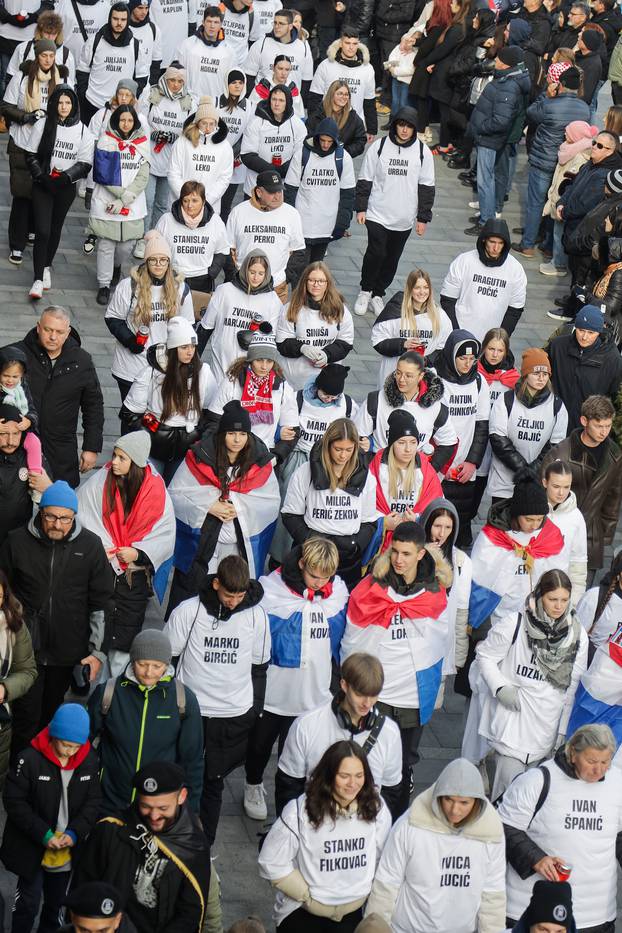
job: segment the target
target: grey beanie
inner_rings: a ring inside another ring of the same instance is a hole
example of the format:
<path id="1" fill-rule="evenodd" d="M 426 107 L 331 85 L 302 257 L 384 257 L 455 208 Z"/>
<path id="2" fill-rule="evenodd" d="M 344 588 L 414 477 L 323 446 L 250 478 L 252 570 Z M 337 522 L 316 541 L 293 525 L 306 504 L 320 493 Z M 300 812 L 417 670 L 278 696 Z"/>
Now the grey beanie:
<path id="1" fill-rule="evenodd" d="M 275 338 L 273 332 L 264 332 L 257 330 L 252 334 L 247 351 L 247 359 L 249 362 L 259 359 L 267 359 L 275 361 L 278 359 L 278 355 Z"/>
<path id="2" fill-rule="evenodd" d="M 116 89 L 117 92 L 122 89 L 129 90 L 135 98 L 137 97 L 138 85 L 136 81 L 131 78 L 127 77 L 119 80 Z"/>
<path id="3" fill-rule="evenodd" d="M 151 435 L 146 431 L 140 430 L 123 435 L 117 439 L 114 445 L 126 453 L 137 466 L 143 468 L 147 465 L 147 461 L 151 448 Z"/>
<path id="4" fill-rule="evenodd" d="M 160 630 L 149 628 L 142 631 L 134 638 L 130 648 L 130 661 L 159 661 L 163 663 L 170 664 L 172 656 L 172 650 L 169 637 Z"/>

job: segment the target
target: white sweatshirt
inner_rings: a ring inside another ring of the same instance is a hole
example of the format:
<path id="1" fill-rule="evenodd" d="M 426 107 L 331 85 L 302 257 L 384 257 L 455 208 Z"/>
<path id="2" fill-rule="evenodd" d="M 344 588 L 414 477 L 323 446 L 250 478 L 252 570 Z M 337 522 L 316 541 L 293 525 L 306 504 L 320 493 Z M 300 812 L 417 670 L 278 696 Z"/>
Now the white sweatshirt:
<path id="1" fill-rule="evenodd" d="M 388 61 L 391 66 L 388 70 L 391 77 L 396 79 L 406 84 L 410 84 L 414 71 L 414 62 L 417 50 L 413 49 L 409 52 L 402 52 L 398 43 L 392 50 L 389 56 Z"/>
<path id="2" fill-rule="evenodd" d="M 211 138 L 202 134 L 196 147 L 192 143 L 183 133 L 173 145 L 168 173 L 169 185 L 174 198 L 179 198 L 181 188 L 185 181 L 192 180 L 200 181 L 205 186 L 206 198 L 216 213 L 220 213 L 220 201 L 230 182 L 233 170 L 233 153 L 231 145 L 226 138 L 216 143 L 212 141 L 213 136 L 219 134 L 220 131 L 218 127 Z"/>
<path id="3" fill-rule="evenodd" d="M 317 310 L 304 306 L 299 310 L 296 322 L 286 320 L 289 304 L 282 306 L 277 325 L 276 336 L 277 344 L 289 339 L 296 339 L 307 345 L 322 349 L 338 340 L 344 341 L 352 347 L 354 342 L 354 326 L 352 316 L 348 308 L 344 304 L 342 322 L 333 323 L 323 320 Z M 280 362 L 288 382 L 296 390 L 302 389 L 310 379 L 314 378 L 321 372 L 305 355 L 294 358 L 282 356 Z"/>
<path id="4" fill-rule="evenodd" d="M 605 645 L 608 641 L 611 635 L 615 633 L 620 624 L 622 617 L 622 599 L 615 592 L 611 595 L 598 620 L 594 624 L 594 619 L 600 593 L 600 588 L 596 586 L 587 590 L 579 602 L 577 608 L 577 616 L 589 636 L 590 642 L 597 647 Z"/>
<path id="5" fill-rule="evenodd" d="M 287 775 L 296 778 L 307 778 L 311 773 L 328 747 L 338 741 L 353 741 L 363 747 L 370 733 L 369 729 L 354 733 L 341 725 L 333 711 L 332 700 L 317 708 L 307 711 L 298 717 L 290 728 L 278 762 L 278 768 Z M 399 729 L 393 720 L 386 717 L 375 744 L 368 754 L 368 761 L 376 787 L 393 787 L 400 783 L 402 774 L 401 761 L 401 741 Z"/>
<path id="6" fill-rule="evenodd" d="M 457 444 L 458 437 L 449 412 L 446 395 L 441 399 L 424 408 L 415 401 L 405 401 L 395 408 L 390 405 L 382 389 L 378 393 L 378 401 L 375 425 L 369 411 L 369 399 L 361 404 L 354 419 L 357 428 L 362 436 L 372 436 L 374 450 L 387 447 L 388 419 L 392 411 L 399 409 L 410 412 L 415 419 L 420 436 L 419 447 L 423 448 L 429 445 L 432 438 L 441 446 Z"/>
<path id="7" fill-rule="evenodd" d="M 271 77 L 275 58 L 279 55 L 285 55 L 292 65 L 290 74 L 290 78 L 300 90 L 303 82 L 311 81 L 313 77 L 313 61 L 308 43 L 296 37 L 292 42 L 285 44 L 279 41 L 272 36 L 267 35 L 252 44 L 244 65 L 244 71 L 247 75 L 256 76 L 256 81 Z"/>
<path id="8" fill-rule="evenodd" d="M 249 122 L 244 134 L 241 150 L 241 154 L 249 153 L 256 154 L 268 163 L 272 163 L 273 158 L 281 158 L 281 164 L 289 163 L 296 151 L 300 149 L 307 135 L 305 125 L 301 119 L 293 114 L 277 126 L 257 113 Z M 244 186 L 244 193 L 250 196 L 256 184 L 257 173 L 247 167 L 247 174 Z"/>
<path id="9" fill-rule="evenodd" d="M 311 482 L 311 469 L 309 463 L 304 463 L 295 471 L 290 480 L 282 507 L 281 512 L 301 515 L 309 528 L 315 533 L 340 536 L 357 535 L 362 524 L 375 521 L 379 514 L 376 508 L 376 480 L 370 472 L 360 495 L 356 496 L 343 489 L 316 489 Z"/>
<path id="10" fill-rule="evenodd" d="M 88 129 L 79 121 L 72 126 L 65 126 L 57 124 L 53 151 L 50 160 L 50 170 L 65 171 L 77 162 L 84 162 L 92 165 L 95 140 Z M 36 152 L 40 143 L 46 121 L 42 119 L 35 123 L 25 151 Z"/>
<path id="11" fill-rule="evenodd" d="M 455 308 L 458 327 L 469 331 L 481 342 L 489 329 L 500 327 L 508 307 L 523 308 L 525 304 L 527 280 L 522 264 L 510 253 L 502 265 L 490 267 L 481 262 L 477 248 L 458 255 L 451 263 L 441 289 L 441 295 L 457 299 Z"/>
<path id="12" fill-rule="evenodd" d="M 217 107 L 218 116 L 224 122 L 228 129 L 228 134 L 227 138 L 233 149 L 245 132 L 254 112 L 248 100 L 242 100 L 242 106 L 236 105 L 231 112 L 225 105 Z M 234 156 L 234 166 L 230 184 L 239 184 L 245 182 L 247 170 L 241 161 L 238 154 L 237 160 Z"/>
<path id="13" fill-rule="evenodd" d="M 296 150 L 285 179 L 285 184 L 297 188 L 295 206 L 301 217 L 306 238 L 310 240 L 331 238 L 337 220 L 341 191 L 355 188 L 355 177 L 353 163 L 349 154 L 344 149 L 341 178 L 338 173 L 335 152 L 325 157 L 312 150 L 303 171 L 302 159 L 303 147 Z"/>
<path id="14" fill-rule="evenodd" d="M 351 97 L 351 107 L 364 122 L 364 100 L 375 100 L 375 88 L 376 84 L 373 66 L 369 63 L 361 64 L 356 67 L 348 67 L 339 62 L 325 58 L 319 64 L 315 72 L 310 88 L 310 93 L 315 93 L 324 97 L 330 86 L 336 80 L 345 82 L 349 86 Z"/>
<path id="15" fill-rule="evenodd" d="M 314 404 L 307 398 L 303 389 L 297 393 L 297 401 L 300 407 L 299 415 L 300 435 L 295 449 L 308 453 L 316 442 L 323 436 L 331 423 L 340 418 L 349 417 L 354 420 L 358 407 L 354 400 L 350 400 L 351 406 L 348 411 L 347 396 L 342 394 L 335 403 L 318 405 Z M 300 394 L 302 394 L 302 402 L 300 403 Z"/>
<path id="16" fill-rule="evenodd" d="M 434 187 L 435 181 L 433 157 L 429 148 L 415 138 L 411 145 L 405 147 L 394 144 L 388 135 L 377 140 L 367 148 L 359 175 L 359 181 L 372 181 L 372 186 L 366 213 L 366 219 L 394 231 L 406 231 L 411 229 L 416 222 L 418 207 L 418 185 Z"/>
<path id="17" fill-rule="evenodd" d="M 515 390 L 511 389 L 498 397 L 490 413 L 489 434 L 509 439 L 517 452 L 530 464 L 534 462 L 547 444 L 552 448 L 567 436 L 568 414 L 563 402 L 555 414 L 555 397 L 552 391 L 541 404 L 528 407 L 516 397 Z M 491 497 L 510 498 L 514 490 L 513 471 L 500 461 L 493 450 L 487 489 Z M 506 397 L 513 399 L 510 413 L 508 416 Z"/>
<path id="18" fill-rule="evenodd" d="M 162 32 L 162 67 L 166 68 L 172 61 L 177 59 L 179 49 L 182 43 L 188 36 L 188 26 L 194 24 L 197 13 L 197 5 L 196 0 L 152 0 L 150 12 L 150 17 L 160 28 Z"/>
<path id="19" fill-rule="evenodd" d="M 434 334 L 432 318 L 426 311 L 416 314 L 416 331 L 404 325 L 401 316 L 394 307 L 385 306 L 384 310 L 374 322 L 372 326 L 371 341 L 374 348 L 384 341 L 399 339 L 403 341 L 410 339 L 416 339 L 419 347 L 418 352 L 425 357 L 444 347 L 447 338 L 453 329 L 450 321 L 445 311 L 439 306 L 435 307 L 439 321 L 438 334 Z M 378 384 L 381 389 L 388 375 L 396 369 L 400 353 L 394 356 L 380 355 Z"/>
<path id="20" fill-rule="evenodd" d="M 473 441 L 476 422 L 489 420 L 490 406 L 488 384 L 482 376 L 478 374 L 477 378 L 466 384 L 457 384 L 443 378 L 445 389 L 444 400 L 447 404 L 451 420 L 458 437 L 458 447 L 453 462 L 455 466 L 465 462 Z M 476 477 L 474 473 L 471 482 Z"/>
<path id="21" fill-rule="evenodd" d="M 238 266 L 242 264 L 248 252 L 256 248 L 262 249 L 268 256 L 275 286 L 283 283 L 290 252 L 306 249 L 301 220 L 296 209 L 285 203 L 274 210 L 268 211 L 259 210 L 249 200 L 236 205 L 230 213 L 227 223 L 227 232 L 229 240 L 236 252 L 236 258 Z"/>
<path id="22" fill-rule="evenodd" d="M 274 447 L 277 429 L 284 427 L 291 427 L 296 428 L 298 424 L 298 413 L 294 391 L 284 379 L 279 386 L 272 392 L 273 416 L 273 424 L 257 423 L 253 425 L 253 433 L 263 441 L 270 450 Z M 242 399 L 242 386 L 237 378 L 233 381 L 227 378 L 221 382 L 217 393 L 209 409 L 215 414 L 222 415 L 224 405 L 229 401 Z M 244 355 L 241 348 L 240 355 Z"/>
<path id="23" fill-rule="evenodd" d="M 226 79 L 229 72 L 234 66 L 234 52 L 224 41 L 216 45 L 207 45 L 199 36 L 193 35 L 184 40 L 179 49 L 179 61 L 186 70 L 186 83 L 189 88 L 198 98 L 208 95 L 217 100 L 222 93 L 226 93 Z"/>
<path id="24" fill-rule="evenodd" d="M 512 613 L 496 622 L 484 640 L 479 642 L 477 648 L 477 664 L 486 688 L 479 727 L 479 734 L 486 738 L 496 751 L 527 763 L 540 760 L 551 753 L 558 733 L 565 734 L 579 680 L 586 669 L 588 640 L 582 628 L 580 634 L 580 642 L 573 666 L 569 687 L 563 692 L 548 683 L 540 671 L 528 643 L 524 617 L 517 632 L 519 613 Z M 517 711 L 507 709 L 495 696 L 501 686 L 517 686 L 521 709 Z M 561 648 L 571 640 L 571 630 L 562 643 Z"/>
<path id="25" fill-rule="evenodd" d="M 151 345 L 166 343 L 167 335 L 167 323 L 166 312 L 162 299 L 162 286 L 151 285 L 152 303 L 152 318 L 144 352 L 137 354 L 133 354 L 116 340 L 111 370 L 112 374 L 126 381 L 134 381 L 148 365 L 146 351 Z M 112 296 L 105 313 L 105 318 L 118 318 L 124 320 L 130 329 L 136 334 L 139 325 L 134 322 L 133 315 L 136 304 L 136 294 L 132 295 L 132 281 L 129 276 L 120 281 Z M 194 313 L 191 292 L 184 282 L 179 285 L 179 307 L 175 314 L 183 316 L 194 325 Z"/>
<path id="26" fill-rule="evenodd" d="M 79 59 L 83 45 L 86 41 L 79 26 L 71 0 L 61 0 L 56 6 L 56 12 L 63 18 L 63 30 L 64 44 L 71 52 L 76 63 Z M 75 5 L 80 15 L 87 39 L 91 38 L 107 22 L 110 8 L 110 3 L 105 0 L 98 0 L 92 4 L 84 4 L 77 1 Z"/>
<path id="27" fill-rule="evenodd" d="M 327 818 L 316 831 L 310 823 L 305 808 L 305 795 L 289 802 L 271 828 L 258 857 L 260 876 L 272 881 L 281 880 L 297 868 L 309 886 L 311 897 L 323 904 L 344 904 L 367 896 L 370 891 L 377 863 L 390 830 L 391 818 L 387 806 L 381 800 L 381 807 L 375 822 L 366 822 L 353 813 L 339 814 L 335 822 Z M 277 926 L 290 914 L 300 907 L 300 903 L 277 891 L 274 916 Z"/>
<path id="28" fill-rule="evenodd" d="M 254 315 L 258 315 L 260 320 L 268 322 L 275 331 L 281 305 L 280 301 L 274 291 L 248 294 L 230 282 L 223 283 L 216 288 L 201 322 L 202 327 L 213 332 L 210 343 L 213 369 L 218 385 L 222 385 L 231 364 L 244 353 L 237 339 L 237 331 L 248 329 Z"/>
<path id="29" fill-rule="evenodd" d="M 92 105 L 98 108 L 103 106 L 114 95 L 119 80 L 123 77 L 141 78 L 149 75 L 150 63 L 145 57 L 140 43 L 133 37 L 126 46 L 110 45 L 102 34 L 93 53 L 96 35 L 94 33 L 81 48 L 77 71 L 89 73 L 86 98 Z M 134 46 L 138 45 L 138 55 Z"/>
<path id="30" fill-rule="evenodd" d="M 162 386 L 165 375 L 149 365 L 134 381 L 123 403 L 126 408 L 135 413 L 140 414 L 151 412 L 160 422 L 163 409 Z M 184 427 L 189 434 L 195 430 L 199 423 L 203 409 L 209 409 L 217 390 L 214 378 L 208 365 L 203 362 L 199 376 L 199 393 L 201 400 L 201 411 L 190 410 L 186 415 L 176 412 L 166 419 L 164 425 L 177 428 Z"/>
<path id="31" fill-rule="evenodd" d="M 498 811 L 503 822 L 526 833 L 545 853 L 567 859 L 572 865 L 571 883 L 574 918 L 578 929 L 597 927 L 616 918 L 616 886 L 617 882 L 616 837 L 622 829 L 622 775 L 619 768 L 611 768 L 601 782 L 589 783 L 566 775 L 554 761 L 548 761 L 543 765 L 550 773 L 550 787 L 544 804 L 534 817 L 534 811 L 543 787 L 543 775 L 539 768 L 530 769 L 516 778 L 505 792 Z M 535 872 L 523 881 L 512 866 L 507 867 L 507 915 L 513 919 L 520 918 L 528 905 L 534 884 L 542 877 Z"/>
<path id="32" fill-rule="evenodd" d="M 151 66 L 151 62 L 161 62 L 162 58 L 162 35 L 161 28 L 149 18 L 147 21 L 141 24 L 129 23 L 130 28 L 133 34 L 138 40 L 140 44 L 141 57 Z"/>
<path id="33" fill-rule="evenodd" d="M 198 596 L 182 602 L 172 613 L 163 630 L 170 640 L 174 656 L 179 656 L 177 678 L 194 692 L 198 700 L 202 717 L 231 718 L 245 714 L 253 705 L 252 665 L 264 664 L 269 660 L 271 647 L 270 632 L 267 616 L 260 605 L 235 612 L 225 621 L 210 614 Z"/>
<path id="34" fill-rule="evenodd" d="M 164 96 L 157 104 L 150 104 L 149 99 L 151 88 L 148 84 L 140 97 L 138 104 L 140 115 L 144 114 L 144 120 L 148 125 L 151 134 L 160 132 L 171 133 L 178 137 L 181 133 L 185 122 L 189 116 L 189 112 L 182 108 L 178 99 L 172 100 Z M 167 142 L 156 151 L 156 143 L 152 138 L 151 145 L 151 153 L 150 174 L 157 177 L 166 177 L 169 172 L 169 167 L 174 143 Z M 195 108 L 198 101 L 193 99 Z"/>
<path id="35" fill-rule="evenodd" d="M 21 109 L 25 109 L 25 95 L 28 79 L 20 70 L 8 83 L 2 99 L 6 102 L 17 106 Z M 30 137 L 36 124 L 19 124 L 12 121 L 9 128 L 9 134 L 17 147 L 28 149 Z M 48 95 L 48 82 L 43 82 L 40 86 L 40 109 L 46 111 Z M 45 122 L 43 117 L 38 122 Z"/>
<path id="36" fill-rule="evenodd" d="M 160 216 L 156 228 L 164 237 L 172 248 L 172 264 L 178 272 L 186 278 L 207 275 L 216 254 L 229 254 L 230 247 L 225 227 L 219 215 L 214 213 L 206 224 L 192 229 L 175 219 L 171 211 Z"/>

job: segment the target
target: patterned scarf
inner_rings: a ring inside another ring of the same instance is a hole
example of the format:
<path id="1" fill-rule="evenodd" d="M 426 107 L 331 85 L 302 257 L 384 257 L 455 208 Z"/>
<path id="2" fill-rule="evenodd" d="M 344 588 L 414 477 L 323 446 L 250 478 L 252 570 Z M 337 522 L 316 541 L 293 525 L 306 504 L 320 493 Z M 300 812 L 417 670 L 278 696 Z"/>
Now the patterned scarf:
<path id="1" fill-rule="evenodd" d="M 567 609 L 559 619 L 554 619 L 548 616 L 543 607 L 541 599 L 536 600 L 531 593 L 525 602 L 525 620 L 528 645 L 534 655 L 537 666 L 546 681 L 559 691 L 566 691 L 570 684 L 573 668 L 580 642 L 580 624 L 569 604 Z"/>
<path id="2" fill-rule="evenodd" d="M 266 377 L 258 377 L 249 365 L 246 370 L 244 385 L 242 390 L 241 405 L 248 413 L 250 417 L 251 425 L 258 424 L 274 424 L 272 391 L 275 378 L 274 369 Z"/>

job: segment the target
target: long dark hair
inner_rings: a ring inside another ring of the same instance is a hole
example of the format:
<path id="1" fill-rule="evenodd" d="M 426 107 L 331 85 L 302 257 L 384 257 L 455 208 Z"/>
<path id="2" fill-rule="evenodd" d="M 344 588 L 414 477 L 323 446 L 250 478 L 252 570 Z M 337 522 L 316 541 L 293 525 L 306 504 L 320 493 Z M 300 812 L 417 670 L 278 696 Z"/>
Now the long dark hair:
<path id="1" fill-rule="evenodd" d="M 604 575 L 600 583 L 598 600 L 594 615 L 593 621 L 588 631 L 589 636 L 594 626 L 602 614 L 614 592 L 618 589 L 618 577 L 622 572 L 622 549 L 613 558 L 608 573 Z"/>
<path id="2" fill-rule="evenodd" d="M 216 474 L 219 481 L 223 497 L 225 498 L 231 483 L 244 477 L 254 463 L 254 446 L 251 435 L 247 435 L 247 443 L 237 456 L 236 462 L 231 465 L 225 443 L 225 432 L 216 432 L 214 441 Z M 229 478 L 229 469 L 232 469 L 232 474 Z"/>
<path id="3" fill-rule="evenodd" d="M 9 630 L 14 633 L 20 630 L 23 623 L 23 607 L 14 594 L 12 590 L 7 576 L 4 570 L 0 569 L 0 586 L 3 590 L 3 598 L 0 604 L 0 608 L 4 613 L 6 623 Z"/>
<path id="4" fill-rule="evenodd" d="M 178 357 L 177 348 L 167 351 L 167 359 L 166 370 L 161 389 L 162 401 L 162 408 L 161 421 L 164 422 L 176 412 L 186 417 L 193 410 L 199 417 L 202 409 L 202 401 L 200 389 L 200 375 L 202 364 L 197 351 L 190 362 L 186 364 L 181 362 Z"/>
<path id="5" fill-rule="evenodd" d="M 352 757 L 360 761 L 364 771 L 364 783 L 357 796 L 358 816 L 366 822 L 373 822 L 379 813 L 381 805 L 368 762 L 367 757 L 361 746 L 352 741 L 338 741 L 327 749 L 311 774 L 306 789 L 306 799 L 305 806 L 311 825 L 317 830 L 327 817 L 335 822 L 338 810 L 338 804 L 334 797 L 334 784 L 340 765 L 345 758 Z"/>
<path id="6" fill-rule="evenodd" d="M 572 584 L 570 579 L 564 571 L 557 569 L 552 569 L 542 574 L 534 589 L 534 595 L 536 599 L 541 599 L 542 596 L 556 589 L 561 588 L 565 589 L 568 593 L 572 593 Z"/>
<path id="7" fill-rule="evenodd" d="M 453 553 L 453 543 L 456 533 L 456 517 L 447 507 L 438 507 L 431 512 L 426 521 L 424 529 L 425 530 L 426 542 L 430 543 L 431 528 L 437 518 L 445 516 L 451 519 L 452 523 L 452 530 L 444 544 L 439 548 L 444 556 L 451 564 Z"/>
<path id="8" fill-rule="evenodd" d="M 71 99 L 72 109 L 69 116 L 63 121 L 63 125 L 72 126 L 79 122 L 80 116 L 79 101 L 76 93 L 68 84 L 58 84 L 48 100 L 46 117 L 43 132 L 37 150 L 37 157 L 44 172 L 48 175 L 50 162 L 54 149 L 59 121 L 58 108 L 60 97 L 64 95 Z"/>
<path id="9" fill-rule="evenodd" d="M 109 126 L 118 137 L 123 139 L 127 139 L 135 132 L 143 126 L 135 108 L 131 105 L 124 104 L 117 107 L 112 113 L 109 120 Z M 133 129 L 127 134 L 123 134 L 119 127 L 119 123 L 120 117 L 125 113 L 130 113 L 133 119 Z"/>
<path id="10" fill-rule="evenodd" d="M 143 482 L 146 468 L 139 467 L 132 460 L 128 473 L 124 476 L 115 476 L 110 469 L 104 485 L 104 514 L 109 516 L 113 513 L 115 505 L 115 494 L 118 489 L 124 511 L 125 517 L 129 514 Z"/>

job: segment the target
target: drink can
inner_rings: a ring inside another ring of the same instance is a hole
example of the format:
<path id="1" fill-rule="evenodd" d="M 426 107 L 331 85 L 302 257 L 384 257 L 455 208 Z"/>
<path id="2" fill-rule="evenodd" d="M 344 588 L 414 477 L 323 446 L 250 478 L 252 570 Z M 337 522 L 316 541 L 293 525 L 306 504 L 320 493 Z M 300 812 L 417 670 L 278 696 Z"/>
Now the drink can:
<path id="1" fill-rule="evenodd" d="M 557 863 L 557 873 L 560 881 L 568 881 L 572 872 L 572 865 L 566 861 L 562 863 Z"/>
<path id="2" fill-rule="evenodd" d="M 149 328 L 145 325 L 140 325 L 136 334 L 136 342 L 141 346 L 145 346 L 147 342 L 149 335 Z"/>
<path id="3" fill-rule="evenodd" d="M 282 157 L 280 156 L 275 156 L 277 155 L 273 156 L 271 161 L 274 166 L 281 166 L 282 164 Z"/>

